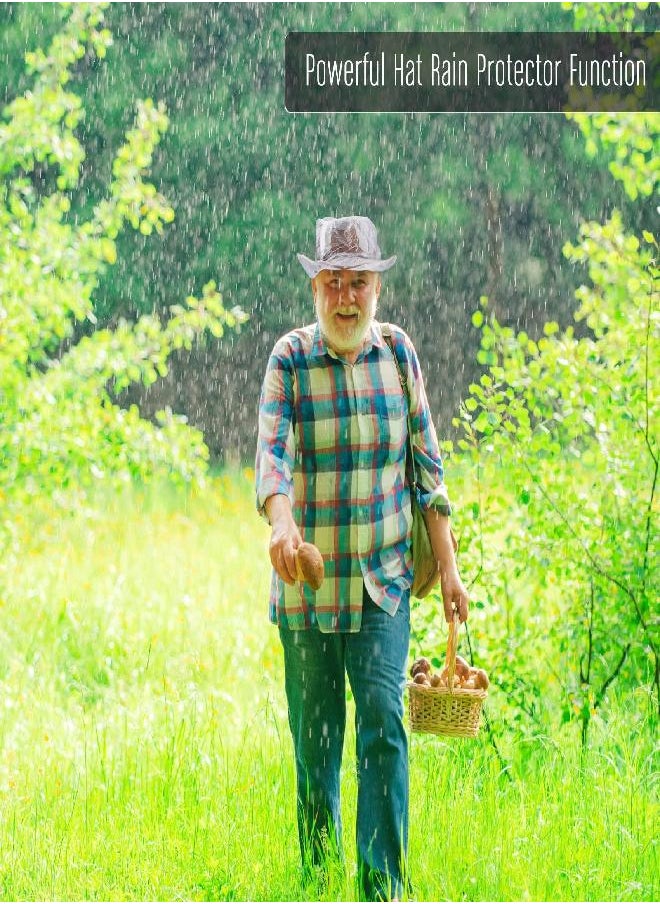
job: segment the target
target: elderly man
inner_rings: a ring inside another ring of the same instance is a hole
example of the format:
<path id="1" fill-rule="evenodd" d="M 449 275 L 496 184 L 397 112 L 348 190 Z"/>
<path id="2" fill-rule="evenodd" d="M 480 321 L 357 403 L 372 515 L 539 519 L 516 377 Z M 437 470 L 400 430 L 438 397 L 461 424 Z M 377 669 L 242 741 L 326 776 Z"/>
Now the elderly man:
<path id="1" fill-rule="evenodd" d="M 402 699 L 409 642 L 412 572 L 410 487 L 406 481 L 407 412 L 409 400 L 418 494 L 438 563 L 446 618 L 457 608 L 461 621 L 467 618 L 468 598 L 456 567 L 448 520 L 450 507 L 443 479 L 443 468 L 416 352 L 408 336 L 398 328 L 385 329 L 374 319 L 381 286 L 380 273 L 392 267 L 397 257 L 382 258 L 373 222 L 364 216 L 318 219 L 315 260 L 297 255 L 310 279 L 318 322 L 290 332 L 276 343 L 269 361 L 261 395 L 256 470 L 257 507 L 271 525 L 270 556 L 273 567 L 269 618 L 278 625 L 284 652 L 285 684 L 296 763 L 299 837 L 304 868 L 322 866 L 329 850 L 341 854 L 340 773 L 346 714 L 345 674 L 355 699 L 358 786 L 357 847 L 360 887 L 368 900 L 392 900 L 405 892 L 408 821 L 408 758 Z M 294 552 L 303 540 L 317 545 L 325 560 L 325 581 L 317 591 L 296 580 Z M 393 353 L 405 378 L 407 393 L 403 393 Z"/>

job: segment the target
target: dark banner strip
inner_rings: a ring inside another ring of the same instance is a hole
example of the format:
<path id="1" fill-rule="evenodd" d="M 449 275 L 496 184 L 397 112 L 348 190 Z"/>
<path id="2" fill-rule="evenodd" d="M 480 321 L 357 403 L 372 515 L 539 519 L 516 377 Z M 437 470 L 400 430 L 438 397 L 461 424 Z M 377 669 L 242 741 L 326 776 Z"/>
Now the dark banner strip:
<path id="1" fill-rule="evenodd" d="M 290 112 L 532 112 L 656 111 L 660 110 L 659 33 L 396 33 L 392 32 L 320 33 L 292 32 L 286 37 L 286 109 Z"/>

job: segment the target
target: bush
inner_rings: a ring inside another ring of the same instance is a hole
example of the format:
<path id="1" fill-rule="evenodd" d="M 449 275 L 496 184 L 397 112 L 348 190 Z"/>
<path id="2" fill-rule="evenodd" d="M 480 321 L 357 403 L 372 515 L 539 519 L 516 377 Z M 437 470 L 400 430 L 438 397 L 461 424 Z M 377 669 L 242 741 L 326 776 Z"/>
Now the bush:
<path id="1" fill-rule="evenodd" d="M 488 494 L 464 532 L 468 569 L 479 576 L 481 604 L 500 605 L 507 617 L 492 623 L 488 641 L 498 654 L 500 685 L 509 703 L 502 724 L 516 723 L 526 732 L 548 731 L 556 721 L 578 720 L 585 745 L 591 718 L 603 712 L 609 691 L 617 681 L 625 695 L 633 692 L 631 714 L 638 712 L 635 700 L 659 701 L 658 621 L 652 606 L 658 590 L 658 572 L 653 553 L 655 495 L 658 475 L 657 402 L 650 390 L 650 376 L 658 365 L 657 241 L 649 231 L 639 237 L 626 233 L 616 210 L 606 224 L 584 223 L 578 244 L 563 248 L 568 259 L 588 265 L 591 283 L 576 290 L 581 337 L 571 328 L 561 332 L 556 323 L 546 323 L 540 342 L 501 326 L 488 312 L 486 298 L 472 320 L 481 330 L 479 361 L 488 368 L 461 407 L 459 420 L 464 437 L 459 443 L 472 473 L 504 481 L 501 492 Z M 608 114 L 588 121 L 589 139 L 615 143 L 616 160 L 629 162 L 613 171 L 631 194 L 647 193 L 650 177 L 657 187 L 657 170 L 629 151 L 632 143 L 657 152 L 657 117 L 631 118 L 619 117 L 616 131 Z M 488 557 L 496 536 L 501 555 Z M 534 599 L 524 590 L 533 587 Z"/>
<path id="2" fill-rule="evenodd" d="M 5 514 L 5 538 L 15 510 L 41 496 L 69 504 L 91 484 L 165 475 L 185 480 L 201 479 L 209 455 L 200 432 L 168 410 L 159 412 L 156 424 L 142 419 L 136 406 L 126 410 L 117 403 L 117 393 L 134 382 L 150 383 L 166 373 L 169 353 L 201 339 L 207 330 L 216 337 L 245 319 L 240 309 L 226 311 L 213 281 L 204 286 L 201 298 L 188 297 L 183 304 L 171 307 L 167 321 L 148 315 L 131 324 L 121 320 L 114 329 L 95 330 L 92 296 L 103 272 L 117 261 L 115 240 L 126 222 L 143 234 L 160 233 L 175 214 L 163 196 L 145 178 L 156 146 L 169 123 L 163 106 L 146 99 L 138 104 L 135 123 L 115 157 L 107 196 L 97 204 L 90 219 L 82 222 L 69 216 L 69 193 L 77 187 L 85 152 L 75 134 L 84 114 L 79 96 L 65 89 L 73 66 L 104 57 L 112 36 L 103 26 L 103 9 L 97 5 L 71 5 L 61 31 L 48 48 L 25 55 L 33 86 L 6 107 L 0 129 L 0 497 Z"/>

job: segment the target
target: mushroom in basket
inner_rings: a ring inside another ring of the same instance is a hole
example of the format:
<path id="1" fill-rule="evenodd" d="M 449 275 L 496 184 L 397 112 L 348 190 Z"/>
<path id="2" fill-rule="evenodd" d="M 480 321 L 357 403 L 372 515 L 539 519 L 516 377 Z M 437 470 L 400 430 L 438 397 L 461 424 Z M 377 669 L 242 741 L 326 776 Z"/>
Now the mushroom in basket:
<path id="1" fill-rule="evenodd" d="M 462 657 L 457 655 L 455 662 L 455 670 L 453 682 L 453 688 L 486 690 L 490 683 L 487 673 L 482 669 L 478 669 L 469 665 Z M 414 661 L 409 672 L 414 683 L 435 688 L 448 689 L 448 668 L 445 666 L 440 673 L 433 672 L 431 663 L 427 658 L 423 657 Z"/>

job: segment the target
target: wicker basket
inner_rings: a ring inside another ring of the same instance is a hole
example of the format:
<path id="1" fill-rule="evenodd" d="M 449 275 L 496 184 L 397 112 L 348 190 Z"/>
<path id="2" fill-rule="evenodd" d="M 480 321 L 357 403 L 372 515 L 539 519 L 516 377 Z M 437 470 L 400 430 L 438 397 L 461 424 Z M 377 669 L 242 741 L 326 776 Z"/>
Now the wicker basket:
<path id="1" fill-rule="evenodd" d="M 448 687 L 434 687 L 408 682 L 409 700 L 409 712 L 411 731 L 458 737 L 475 737 L 479 732 L 482 704 L 488 695 L 486 689 L 452 688 L 455 669 L 458 638 L 458 616 L 456 612 L 454 618 L 450 623 L 446 662 L 448 670 Z"/>

